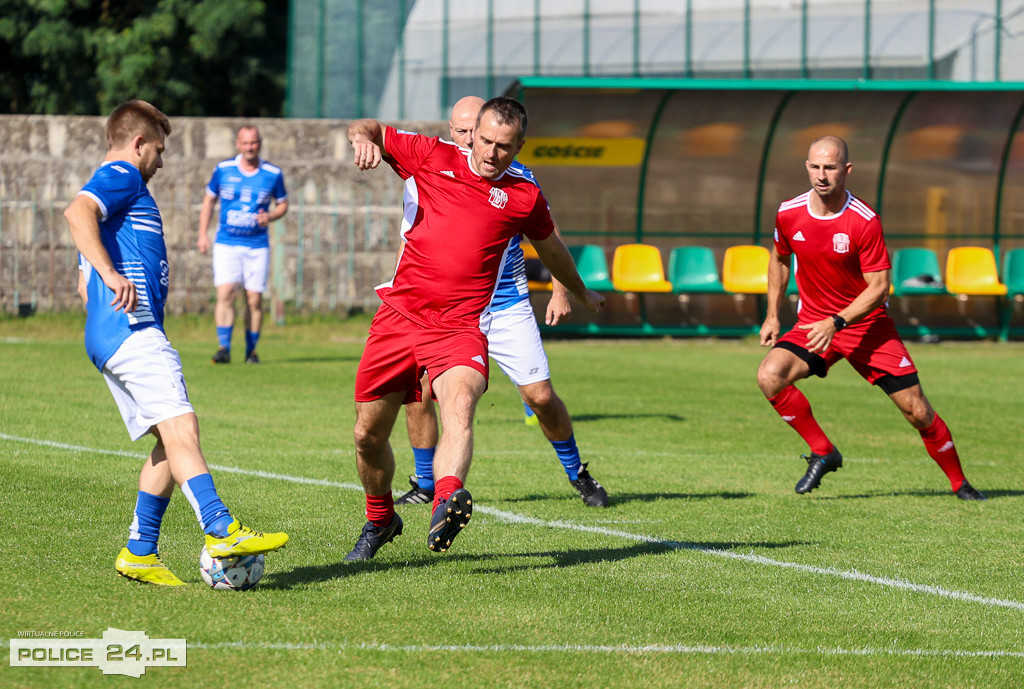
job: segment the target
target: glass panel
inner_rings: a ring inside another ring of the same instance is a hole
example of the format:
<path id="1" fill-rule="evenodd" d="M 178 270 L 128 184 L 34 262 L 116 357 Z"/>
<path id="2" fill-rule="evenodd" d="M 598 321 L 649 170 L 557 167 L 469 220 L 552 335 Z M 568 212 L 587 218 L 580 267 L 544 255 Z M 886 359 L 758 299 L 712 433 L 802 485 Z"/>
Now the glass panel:
<path id="1" fill-rule="evenodd" d="M 767 128 L 783 93 L 775 91 L 702 91 L 676 92 L 662 115 L 652 144 L 644 210 L 645 242 L 660 243 L 646 238 L 648 234 L 667 233 L 695 235 L 692 242 L 712 246 L 718 255 L 729 245 L 751 243 L 753 236 L 758 176 Z M 678 244 L 680 239 L 661 240 L 665 246 Z"/>
<path id="2" fill-rule="evenodd" d="M 1005 141 L 1020 101 L 1018 93 L 921 93 L 913 99 L 901 121 L 891 149 L 882 200 L 884 225 L 891 249 L 907 243 L 928 246 L 943 255 L 950 246 L 973 244 L 991 247 L 994 228 L 994 210 L 1000 163 Z"/>
<path id="3" fill-rule="evenodd" d="M 535 172 L 560 228 L 568 234 L 587 235 L 605 235 L 613 233 L 619 238 L 607 246 L 632 240 L 635 232 L 639 177 L 647 133 L 662 91 L 549 90 L 536 89 L 526 91 L 523 97 L 530 119 L 527 141 L 518 158 Z"/>

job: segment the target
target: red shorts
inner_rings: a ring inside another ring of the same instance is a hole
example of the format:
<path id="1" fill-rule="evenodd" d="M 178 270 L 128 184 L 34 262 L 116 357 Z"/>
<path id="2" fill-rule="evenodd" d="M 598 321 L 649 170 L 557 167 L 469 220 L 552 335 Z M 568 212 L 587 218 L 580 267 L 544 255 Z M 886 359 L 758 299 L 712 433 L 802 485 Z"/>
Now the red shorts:
<path id="1" fill-rule="evenodd" d="M 458 366 L 468 366 L 477 370 L 487 379 L 489 373 L 487 339 L 480 329 L 464 329 L 446 330 L 425 328 L 409 320 L 386 304 L 381 304 L 370 326 L 368 339 L 357 370 L 355 385 L 355 402 L 372 402 L 394 392 L 407 392 L 403 404 L 422 400 L 421 379 L 425 370 L 432 380 L 449 369 Z"/>
<path id="2" fill-rule="evenodd" d="M 823 354 L 807 352 L 807 332 L 795 327 L 780 338 L 777 345 L 784 343 L 801 349 L 807 356 L 800 356 L 810 365 L 812 374 L 824 377 L 833 364 L 844 358 L 848 360 L 855 370 L 871 384 L 888 375 L 896 377 L 918 372 L 891 318 L 884 316 L 852 325 L 836 333 L 828 348 Z"/>

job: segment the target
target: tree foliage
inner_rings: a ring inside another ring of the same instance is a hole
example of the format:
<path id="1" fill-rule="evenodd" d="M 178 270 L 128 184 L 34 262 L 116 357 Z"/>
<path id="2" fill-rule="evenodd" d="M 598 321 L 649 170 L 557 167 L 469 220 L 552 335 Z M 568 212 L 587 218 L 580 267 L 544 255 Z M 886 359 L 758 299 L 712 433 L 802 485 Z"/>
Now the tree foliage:
<path id="1" fill-rule="evenodd" d="M 284 110 L 288 0 L 23 0 L 0 0 L 0 61 L 5 66 L 0 74 L 0 112 L 54 114 L 104 114 L 130 97 L 149 100 L 169 114 L 195 116 L 281 116 Z"/>

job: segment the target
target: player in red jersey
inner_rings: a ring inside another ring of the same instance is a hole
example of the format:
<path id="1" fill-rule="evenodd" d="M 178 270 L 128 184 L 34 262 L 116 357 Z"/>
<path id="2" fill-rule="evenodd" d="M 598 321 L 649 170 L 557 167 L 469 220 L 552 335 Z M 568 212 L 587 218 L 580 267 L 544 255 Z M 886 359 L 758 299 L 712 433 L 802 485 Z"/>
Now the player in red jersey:
<path id="1" fill-rule="evenodd" d="M 484 104 L 478 117 L 472 151 L 465 151 L 453 143 L 384 127 L 376 120 L 357 120 L 347 130 L 359 170 L 375 169 L 384 159 L 403 178 L 416 178 L 417 212 L 405 234 L 394 278 L 376 289 L 383 302 L 374 318 L 356 377 L 355 394 L 357 418 L 354 431 L 358 470 L 366 495 L 368 521 L 347 560 L 367 560 L 402 531 L 402 521 L 394 510 L 391 486 L 395 465 L 389 437 L 401 405 L 431 393 L 439 403 L 443 431 L 435 456 L 435 498 L 427 547 L 444 552 L 471 516 L 473 498 L 463 486 L 471 463 L 474 408 L 487 386 L 488 364 L 487 340 L 480 328 L 480 317 L 490 304 L 511 238 L 521 233 L 530 239 L 547 268 L 588 309 L 595 312 L 605 303 L 602 295 L 586 288 L 564 243 L 555 235 L 545 199 L 532 181 L 508 169 L 526 139 L 527 111 L 514 99 L 496 98 Z M 430 391 L 420 390 L 420 378 L 425 370 L 430 380 Z"/>
<path id="2" fill-rule="evenodd" d="M 818 486 L 823 475 L 842 467 L 842 456 L 815 421 L 807 398 L 792 384 L 813 374 L 824 378 L 832 365 L 845 357 L 860 375 L 886 392 L 921 436 L 928 453 L 944 471 L 957 498 L 968 500 L 987 499 L 966 481 L 950 432 L 922 391 L 916 368 L 886 310 L 891 268 L 879 218 L 870 207 L 847 191 L 845 181 L 852 169 L 845 141 L 829 135 L 812 142 L 806 163 L 812 190 L 782 204 L 777 214 L 774 245 L 768 271 L 768 308 L 760 333 L 761 345 L 772 347 L 758 369 L 758 386 L 778 413 L 809 445 L 808 470 L 796 485 L 796 493 L 808 493 Z M 779 308 L 789 279 L 791 255 L 797 257 L 797 278 L 800 301 L 797 326 L 780 338 Z"/>

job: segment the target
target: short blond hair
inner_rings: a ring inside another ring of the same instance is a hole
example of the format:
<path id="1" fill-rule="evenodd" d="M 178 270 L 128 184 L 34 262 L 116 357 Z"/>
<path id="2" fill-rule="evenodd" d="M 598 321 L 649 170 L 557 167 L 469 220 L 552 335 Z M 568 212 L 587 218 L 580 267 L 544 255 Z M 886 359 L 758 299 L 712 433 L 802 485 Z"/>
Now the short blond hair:
<path id="1" fill-rule="evenodd" d="M 157 139 L 161 133 L 165 136 L 170 135 L 171 127 L 168 116 L 147 101 L 137 100 L 131 100 L 120 105 L 111 113 L 106 124 L 106 138 L 108 150 L 125 145 L 136 135 L 140 135 L 147 139 Z"/>

